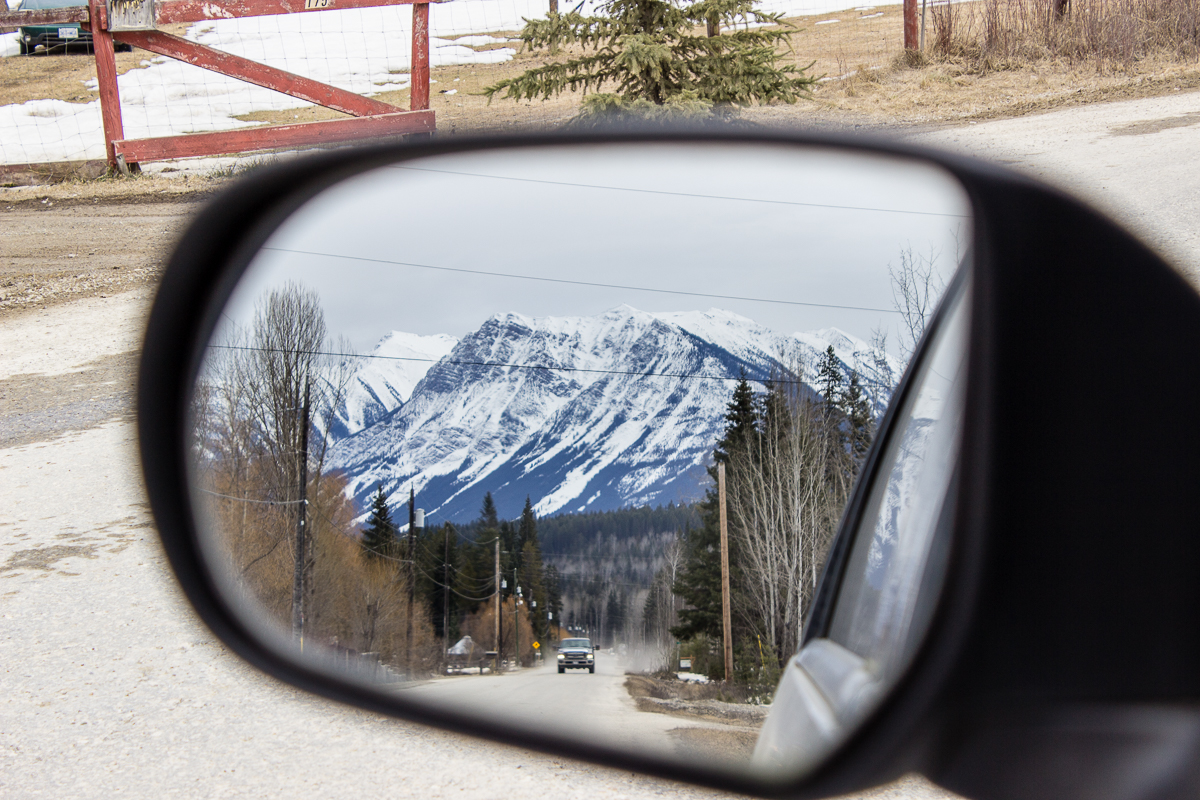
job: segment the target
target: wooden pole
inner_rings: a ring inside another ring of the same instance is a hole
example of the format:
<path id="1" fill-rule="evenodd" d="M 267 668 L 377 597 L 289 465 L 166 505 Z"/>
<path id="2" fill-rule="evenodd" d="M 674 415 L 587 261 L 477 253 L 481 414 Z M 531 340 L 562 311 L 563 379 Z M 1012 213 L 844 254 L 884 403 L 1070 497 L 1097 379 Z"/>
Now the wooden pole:
<path id="1" fill-rule="evenodd" d="M 106 150 L 106 158 L 110 169 L 118 169 L 123 173 L 128 173 L 128 165 L 118 161 L 113 143 L 124 139 L 113 39 L 107 28 L 107 8 L 102 0 L 88 0 L 93 47 L 97 74 L 98 90 L 101 103 L 102 119 Z"/>
<path id="2" fill-rule="evenodd" d="M 722 611 L 725 681 L 731 680 L 733 673 L 733 654 L 731 628 L 730 572 L 726 504 L 725 464 L 719 463 L 718 469 L 720 544 L 722 595 Z"/>
<path id="3" fill-rule="evenodd" d="M 430 107 L 429 3 L 414 3 L 413 10 L 410 85 L 410 110 L 424 110 Z"/>
<path id="4" fill-rule="evenodd" d="M 918 11 L 917 0 L 903 0 L 903 16 L 904 46 L 905 50 L 917 50 L 919 46 Z"/>
<path id="5" fill-rule="evenodd" d="M 300 410 L 300 438 L 298 476 L 298 494 L 299 498 L 295 539 L 294 573 L 292 607 L 292 625 L 293 635 L 299 642 L 302 650 L 304 636 L 306 581 L 308 540 L 306 528 L 307 492 L 307 472 L 309 384 L 306 378 L 303 405 Z"/>
<path id="6" fill-rule="evenodd" d="M 925 36 L 927 9 L 928 0 L 921 0 L 920 31 L 919 45 L 922 52 L 925 50 Z"/>
<path id="7" fill-rule="evenodd" d="M 449 610 L 450 594 L 449 583 L 450 579 L 448 555 L 450 532 L 443 526 L 444 546 L 444 560 L 442 573 L 443 591 L 443 675 L 446 671 L 449 640 Z"/>
<path id="8" fill-rule="evenodd" d="M 415 561 L 416 557 L 415 546 L 415 489 L 410 485 L 409 520 L 407 556 L 408 560 L 408 580 L 405 651 L 406 672 L 409 679 L 413 678 L 412 659 L 413 619 L 415 580 Z"/>
<path id="9" fill-rule="evenodd" d="M 495 630 L 494 634 L 495 652 L 493 668 L 494 673 L 499 673 L 499 667 L 501 640 L 501 583 L 500 560 L 500 541 L 498 535 L 495 541 L 495 562 L 494 577 L 495 599 Z"/>

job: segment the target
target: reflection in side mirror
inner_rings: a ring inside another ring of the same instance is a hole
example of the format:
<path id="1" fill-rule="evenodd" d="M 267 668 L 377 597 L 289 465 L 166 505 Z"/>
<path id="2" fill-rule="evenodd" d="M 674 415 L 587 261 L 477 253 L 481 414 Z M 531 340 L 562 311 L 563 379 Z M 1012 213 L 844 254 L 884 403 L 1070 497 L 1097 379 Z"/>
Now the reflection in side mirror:
<path id="1" fill-rule="evenodd" d="M 938 168 L 907 159 L 779 145 L 625 143 L 465 152 L 394 163 L 346 179 L 305 202 L 268 237 L 217 316 L 193 393 L 191 491 L 207 557 L 236 611 L 285 656 L 376 692 L 402 708 L 481 719 L 551 742 L 575 742 L 707 769 L 795 777 L 827 757 L 838 740 L 815 736 L 772 761 L 753 755 L 780 675 L 790 673 L 827 549 L 915 341 L 970 238 L 970 210 L 960 185 Z M 804 649 L 802 663 L 849 664 L 864 686 L 880 663 L 903 665 L 911 636 L 885 637 L 868 653 L 830 633 L 825 655 Z M 900 560 L 885 583 L 937 595 L 921 560 Z M 841 726 L 851 731 L 872 705 L 863 699 Z M 891 548 L 877 534 L 866 557 L 872 565 Z M 919 636 L 919 613 L 908 611 L 905 624 Z"/>
<path id="2" fill-rule="evenodd" d="M 962 426 L 967 376 L 966 349 L 969 331 L 969 282 L 962 274 L 910 379 L 881 447 L 864 503 L 846 535 L 853 535 L 830 620 L 814 620 L 805 644 L 784 670 L 769 717 L 756 744 L 754 763 L 763 769 L 787 773 L 804 764 L 812 765 L 843 740 L 877 704 L 904 671 L 923 636 L 941 586 L 954 510 L 953 492 Z"/>

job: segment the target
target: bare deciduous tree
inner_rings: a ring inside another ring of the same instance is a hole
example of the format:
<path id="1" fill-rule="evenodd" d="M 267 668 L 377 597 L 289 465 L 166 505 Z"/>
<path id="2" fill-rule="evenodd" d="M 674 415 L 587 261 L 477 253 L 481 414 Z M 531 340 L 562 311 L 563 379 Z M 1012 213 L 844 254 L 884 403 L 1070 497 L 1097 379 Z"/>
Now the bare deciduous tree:
<path id="1" fill-rule="evenodd" d="M 939 253 L 932 245 L 927 256 L 915 251 L 911 245 L 901 250 L 899 267 L 889 266 L 889 275 L 891 279 L 894 305 L 902 320 L 900 344 L 906 362 L 910 359 L 945 289 L 945 283 L 936 267 Z"/>
<path id="2" fill-rule="evenodd" d="M 402 666 L 408 609 L 406 576 L 395 561 L 368 558 L 363 550 L 352 502 L 346 498 L 344 479 L 326 473 L 329 422 L 344 398 L 356 364 L 345 342 L 330 344 L 317 294 L 291 282 L 264 295 L 248 330 L 234 329 L 209 352 L 193 398 L 195 477 L 206 499 L 207 530 L 223 555 L 234 587 L 280 625 L 292 618 L 297 557 L 304 568 L 305 637 L 348 652 L 372 652 L 384 663 Z M 418 672 L 438 663 L 440 652 L 422 604 L 414 608 L 414 667 Z M 299 509 L 304 502 L 308 546 L 298 554 L 295 535 Z M 303 446 L 305 390 L 308 395 L 308 442 Z"/>
<path id="3" fill-rule="evenodd" d="M 762 432 L 731 459 L 729 489 L 730 534 L 739 557 L 743 588 L 738 597 L 740 614 L 763 638 L 781 665 L 796 651 L 820 572 L 853 480 L 851 459 L 837 428 L 841 420 L 832 416 L 796 381 L 780 381 L 767 396 Z"/>

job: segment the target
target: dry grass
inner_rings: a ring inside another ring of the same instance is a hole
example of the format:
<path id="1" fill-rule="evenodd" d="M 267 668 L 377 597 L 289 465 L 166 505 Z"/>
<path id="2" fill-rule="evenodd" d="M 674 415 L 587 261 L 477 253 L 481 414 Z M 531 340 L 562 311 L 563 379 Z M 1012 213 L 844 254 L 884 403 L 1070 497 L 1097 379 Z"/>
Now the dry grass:
<path id="1" fill-rule="evenodd" d="M 1200 55 L 1200 0 L 1058 0 L 1062 10 L 1057 13 L 1051 0 L 983 0 L 971 3 L 935 6 L 932 12 L 932 33 L 929 50 L 936 56 L 968 63 L 978 72 L 1052 60 L 1064 60 L 1072 64 L 1087 64 L 1101 71 L 1116 67 L 1127 70 L 1146 58 L 1163 57 L 1194 63 Z"/>
<path id="2" fill-rule="evenodd" d="M 1118 62 L 1113 57 L 1114 49 L 1097 49 L 1089 56 L 1082 48 L 1065 48 L 1081 34 L 1068 35 L 1063 31 L 1085 29 L 1083 2 L 1134 3 L 1130 0 L 1071 0 L 1076 4 L 1057 25 L 1057 38 L 1041 38 L 1033 14 L 1039 8 L 1048 8 L 1049 0 L 982 0 L 950 6 L 931 6 L 926 21 L 926 49 L 921 53 L 905 53 L 902 48 L 902 21 L 899 6 L 828 15 L 841 22 L 817 26 L 818 18 L 795 20 L 799 29 L 791 36 L 792 54 L 797 63 L 815 62 L 814 74 L 825 75 L 810 104 L 752 109 L 745 115 L 752 119 L 783 125 L 819 122 L 877 126 L 945 123 L 1017 116 L 1072 105 L 1166 94 L 1200 87 L 1200 63 L 1184 35 L 1171 39 L 1160 32 L 1171 27 L 1161 17 L 1146 13 L 1139 37 L 1134 60 Z M 978 31 L 998 30 L 989 49 L 978 44 Z M 1024 38 L 1017 35 L 1019 14 L 1027 15 Z M 1034 41 L 1056 41 L 1060 49 L 1031 46 Z M 1200 0 L 1150 0 L 1154 3 L 1180 2 L 1200 7 Z M 1186 31 L 1176 14 L 1175 30 Z"/>
<path id="3" fill-rule="evenodd" d="M 37 99 L 55 99 L 76 103 L 89 103 L 99 98 L 97 91 L 87 89 L 85 83 L 96 78 L 94 56 L 73 51 L 69 53 L 48 55 L 43 52 L 24 57 L 16 56 L 0 59 L 0 105 L 18 104 Z M 116 53 L 117 74 L 124 74 L 130 70 L 145 68 L 143 62 L 155 57 L 154 54 L 136 49 L 127 53 Z M 185 24 L 163 26 L 165 32 L 181 36 L 189 26 Z"/>

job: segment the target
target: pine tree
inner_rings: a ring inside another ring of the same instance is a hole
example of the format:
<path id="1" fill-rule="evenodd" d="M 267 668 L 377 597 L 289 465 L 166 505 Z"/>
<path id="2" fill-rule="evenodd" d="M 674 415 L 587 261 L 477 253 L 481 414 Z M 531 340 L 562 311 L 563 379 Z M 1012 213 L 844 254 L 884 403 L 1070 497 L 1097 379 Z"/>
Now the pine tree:
<path id="1" fill-rule="evenodd" d="M 501 571 L 503 580 L 508 581 L 508 587 L 502 589 L 504 600 L 514 594 L 516 587 L 512 580 L 514 570 L 519 570 L 520 553 L 517 547 L 517 532 L 509 521 L 504 520 L 499 523 L 498 533 L 501 549 Z"/>
<path id="2" fill-rule="evenodd" d="M 602 645 L 614 646 L 623 635 L 625 616 L 625 605 L 622 598 L 617 591 L 613 589 L 608 596 L 605 612 L 605 630 L 601 638 Z"/>
<path id="3" fill-rule="evenodd" d="M 723 636 L 723 625 L 720 550 L 719 499 L 717 488 L 717 470 L 715 465 L 708 468 L 713 485 L 699 504 L 701 524 L 698 528 L 686 529 L 682 537 L 684 548 L 684 563 L 672 591 L 686 603 L 679 613 L 679 624 L 670 629 L 672 635 L 681 640 L 706 635 L 720 641 Z M 727 406 L 725 431 L 714 449 L 714 462 L 729 463 L 736 452 L 747 450 L 759 432 L 759 407 L 744 371 Z M 731 593 L 737 593 L 736 555 L 731 546 Z M 709 676 L 720 680 L 725 677 L 721 674 Z"/>
<path id="4" fill-rule="evenodd" d="M 831 344 L 824 353 L 818 366 L 817 375 L 817 380 L 823 400 L 825 413 L 828 417 L 834 410 L 839 408 L 843 377 L 840 363 Z"/>
<path id="5" fill-rule="evenodd" d="M 494 532 L 498 530 L 499 526 L 498 516 L 495 504 L 491 493 L 487 491 L 482 505 L 480 515 L 480 526 L 485 531 L 490 531 Z"/>
<path id="6" fill-rule="evenodd" d="M 563 622 L 562 617 L 563 599 L 560 578 L 556 567 L 552 564 L 548 564 L 545 569 L 544 581 L 547 609 L 552 615 L 552 624 L 561 626 Z"/>
<path id="7" fill-rule="evenodd" d="M 686 113 L 706 113 L 714 108 L 776 102 L 792 103 L 809 94 L 816 80 L 794 65 L 781 65 L 778 47 L 789 42 L 782 16 L 755 10 L 756 0 L 702 0 L 675 2 L 668 0 L 609 0 L 601 6 L 599 16 L 585 16 L 576 11 L 561 15 L 553 13 L 543 20 L 528 20 L 520 36 L 526 49 L 555 53 L 574 44 L 583 50 L 582 55 L 557 60 L 486 88 L 484 94 L 516 99 L 550 98 L 564 91 L 584 90 L 584 119 L 626 114 L 652 118 L 667 110 Z M 712 32 L 726 27 L 725 35 L 708 35 L 695 29 L 703 24 Z"/>
<path id="8" fill-rule="evenodd" d="M 387 497 L 381 483 L 372 501 L 372 507 L 363 536 L 363 545 L 371 553 L 378 556 L 391 555 L 396 552 L 396 535 L 397 529 L 391 518 Z"/>
<path id="9" fill-rule="evenodd" d="M 527 495 L 526 500 L 518 526 L 518 538 L 517 542 L 519 550 L 523 550 L 526 543 L 532 541 L 537 543 L 537 527 L 536 516 L 532 507 L 531 498 Z"/>
<path id="10" fill-rule="evenodd" d="M 744 449 L 756 433 L 760 414 L 753 390 L 743 369 L 740 374 L 725 415 L 726 426 L 723 436 L 714 449 L 714 461 L 728 464 L 733 451 Z M 710 469 L 710 473 L 715 483 L 715 469 Z"/>
<path id="11" fill-rule="evenodd" d="M 874 434 L 874 421 L 869 402 L 861 387 L 857 373 L 852 370 L 848 387 L 841 398 L 840 409 L 848 422 L 849 430 L 849 443 L 853 464 L 853 470 L 856 475 L 872 442 Z"/>

